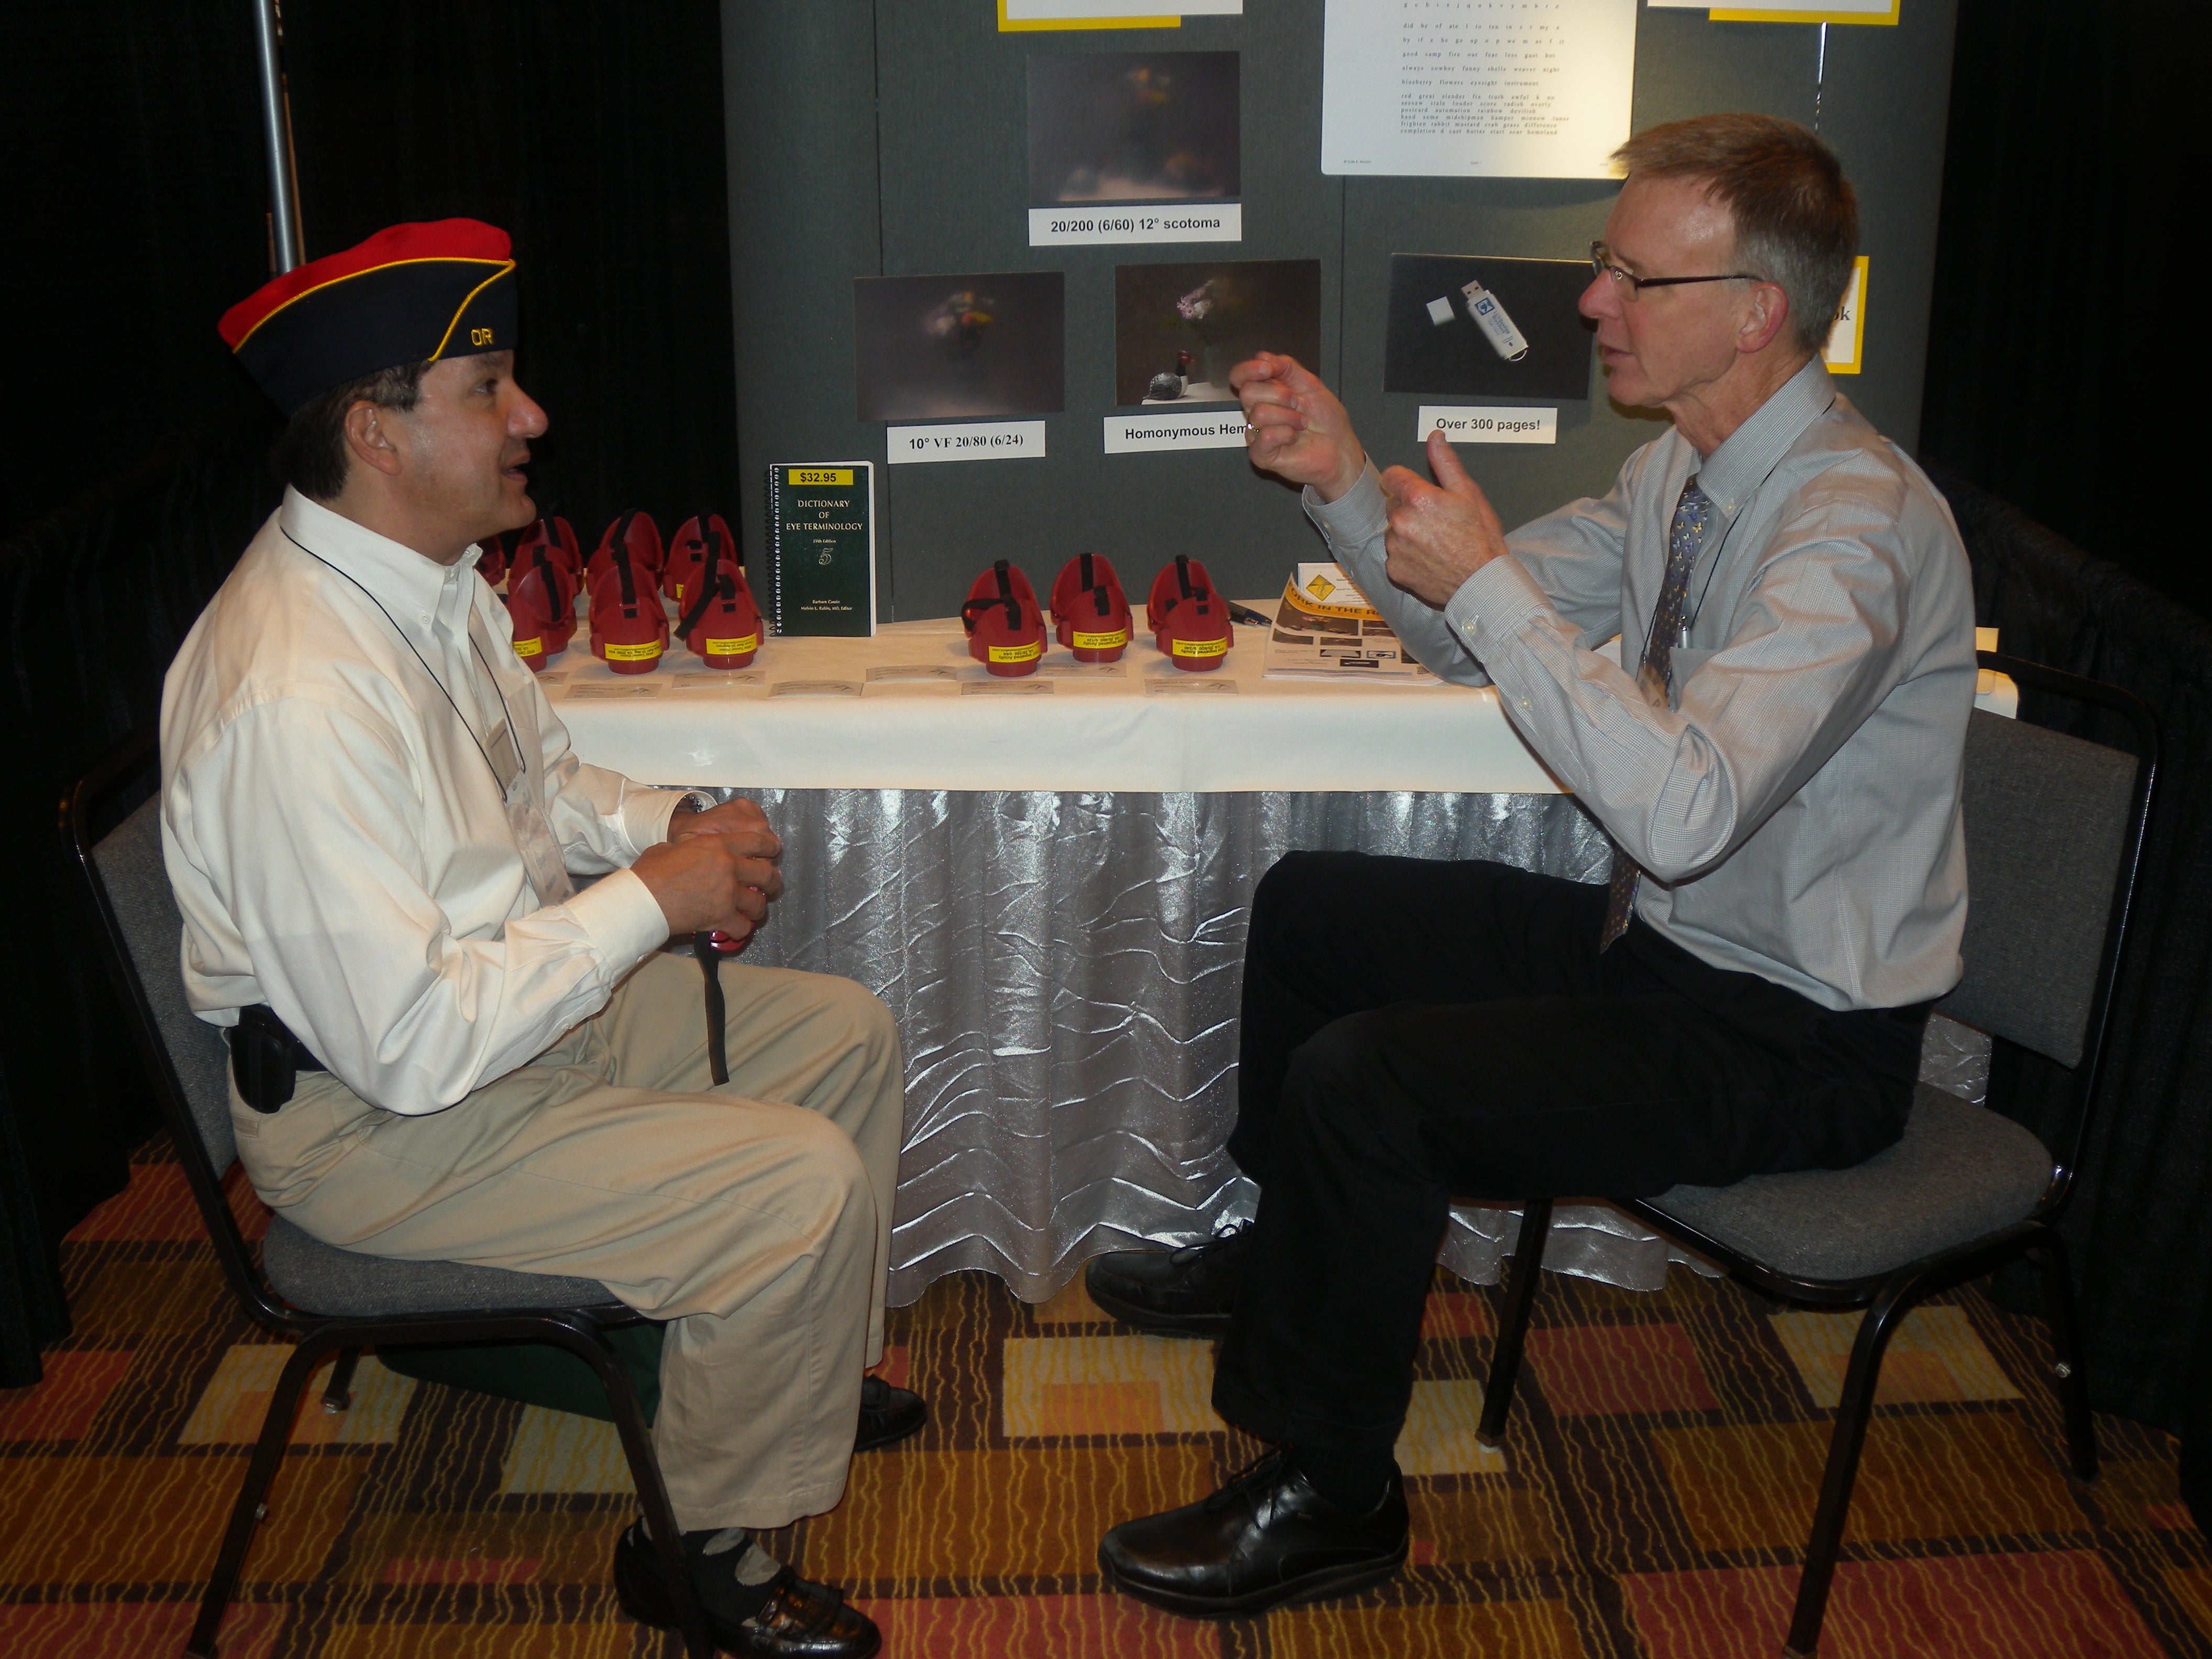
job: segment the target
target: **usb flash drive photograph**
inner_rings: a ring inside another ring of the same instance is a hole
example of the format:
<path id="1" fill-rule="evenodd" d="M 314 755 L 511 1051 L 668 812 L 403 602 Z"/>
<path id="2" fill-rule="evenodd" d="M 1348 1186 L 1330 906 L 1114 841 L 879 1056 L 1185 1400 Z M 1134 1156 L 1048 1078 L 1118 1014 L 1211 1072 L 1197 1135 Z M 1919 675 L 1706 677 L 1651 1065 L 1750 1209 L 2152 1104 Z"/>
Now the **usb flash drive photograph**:
<path id="1" fill-rule="evenodd" d="M 1508 362 L 1516 362 L 1528 355 L 1529 344 L 1495 296 L 1478 279 L 1466 283 L 1461 289 L 1472 316 L 1500 357 Z"/>

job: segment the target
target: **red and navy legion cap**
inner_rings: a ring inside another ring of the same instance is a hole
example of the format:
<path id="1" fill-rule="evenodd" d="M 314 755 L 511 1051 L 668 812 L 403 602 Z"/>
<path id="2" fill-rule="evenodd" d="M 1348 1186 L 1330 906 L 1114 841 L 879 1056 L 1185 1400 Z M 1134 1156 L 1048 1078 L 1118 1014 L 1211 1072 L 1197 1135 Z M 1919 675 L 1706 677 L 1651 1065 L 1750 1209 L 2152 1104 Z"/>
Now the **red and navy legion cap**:
<path id="1" fill-rule="evenodd" d="M 273 280 L 222 315 L 218 331 L 257 383 L 288 415 L 331 387 L 402 364 L 512 349 L 516 337 L 515 264 L 507 233 L 477 220 L 457 219 L 392 226 L 350 249 L 305 264 Z"/>

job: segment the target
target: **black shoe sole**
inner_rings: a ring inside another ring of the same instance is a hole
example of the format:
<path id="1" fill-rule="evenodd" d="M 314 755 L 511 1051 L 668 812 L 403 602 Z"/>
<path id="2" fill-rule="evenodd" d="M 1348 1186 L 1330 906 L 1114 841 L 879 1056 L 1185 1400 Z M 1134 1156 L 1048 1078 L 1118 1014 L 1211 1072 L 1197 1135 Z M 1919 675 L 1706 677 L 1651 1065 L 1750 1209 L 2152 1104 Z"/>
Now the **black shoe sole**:
<path id="1" fill-rule="evenodd" d="M 1290 1582 L 1238 1596 L 1214 1598 L 1198 1596 L 1130 1582 L 1117 1574 L 1101 1545 L 1098 1564 L 1109 1584 L 1133 1598 L 1184 1617 L 1214 1620 L 1255 1617 L 1276 1607 L 1350 1595 L 1395 1577 L 1407 1562 L 1410 1540 L 1390 1558 L 1319 1571 Z"/>
<path id="2" fill-rule="evenodd" d="M 613 1576 L 618 1607 L 632 1620 L 655 1629 L 673 1632 L 680 1629 L 665 1579 L 660 1571 L 657 1553 L 647 1552 L 650 1567 L 630 1561 L 627 1553 L 617 1547 Z M 702 1611 L 708 1632 L 716 1648 L 726 1654 L 757 1651 L 758 1648 L 708 1612 Z M 853 1651 L 847 1659 L 869 1659 L 881 1651 L 880 1632 L 872 1644 Z"/>
<path id="3" fill-rule="evenodd" d="M 926 1404 L 911 1422 L 902 1425 L 880 1429 L 873 1436 L 864 1431 L 855 1436 L 854 1450 L 856 1454 L 878 1449 L 898 1443 L 921 1431 L 927 1425 L 928 1414 Z"/>
<path id="4" fill-rule="evenodd" d="M 1228 1312 L 1180 1315 L 1162 1313 L 1124 1299 L 1092 1284 L 1086 1275 L 1085 1290 L 1094 1305 L 1121 1322 L 1152 1334 L 1200 1339 L 1218 1339 L 1227 1334 L 1231 1319 Z"/>

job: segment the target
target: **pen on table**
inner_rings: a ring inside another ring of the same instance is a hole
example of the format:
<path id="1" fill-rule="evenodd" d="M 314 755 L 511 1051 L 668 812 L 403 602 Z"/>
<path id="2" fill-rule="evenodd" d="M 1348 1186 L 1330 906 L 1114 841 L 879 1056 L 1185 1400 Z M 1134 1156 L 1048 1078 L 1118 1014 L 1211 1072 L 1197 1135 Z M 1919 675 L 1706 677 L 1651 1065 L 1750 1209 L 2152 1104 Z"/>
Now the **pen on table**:
<path id="1" fill-rule="evenodd" d="M 1273 625 L 1269 618 L 1249 607 L 1231 600 L 1227 605 L 1228 614 L 1234 622 L 1256 626 L 1269 627 Z"/>

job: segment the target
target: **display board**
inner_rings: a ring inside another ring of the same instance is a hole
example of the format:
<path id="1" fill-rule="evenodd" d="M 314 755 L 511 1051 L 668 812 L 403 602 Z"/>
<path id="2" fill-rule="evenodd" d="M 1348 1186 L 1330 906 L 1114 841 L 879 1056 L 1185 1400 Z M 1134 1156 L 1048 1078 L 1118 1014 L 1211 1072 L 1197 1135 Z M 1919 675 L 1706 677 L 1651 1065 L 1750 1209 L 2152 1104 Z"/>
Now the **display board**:
<path id="1" fill-rule="evenodd" d="M 1611 405 L 1594 364 L 1583 397 L 1515 395 L 1512 375 L 1480 372 L 1486 343 L 1431 353 L 1393 313 L 1394 255 L 1400 295 L 1422 327 L 1476 329 L 1483 272 L 1511 306 L 1509 261 L 1577 261 L 1601 231 L 1619 183 L 1591 178 L 1344 176 L 1322 166 L 1325 0 L 1249 0 L 1239 15 L 1184 15 L 1177 28 L 1002 30 L 996 0 L 724 0 L 723 20 L 741 468 L 747 562 L 762 569 L 769 461 L 875 459 L 881 619 L 949 614 L 993 559 L 1011 558 L 1043 582 L 1077 552 L 1103 552 L 1139 579 L 1179 553 L 1202 558 L 1227 592 L 1270 593 L 1296 562 L 1324 556 L 1291 489 L 1253 471 L 1225 431 L 1235 406 L 1211 400 L 1227 356 L 1274 331 L 1310 343 L 1378 464 L 1418 464 L 1423 410 L 1454 410 L 1466 460 L 1510 525 L 1607 486 L 1627 454 L 1662 430 L 1664 416 Z M 1910 449 L 1917 438 L 1956 0 L 1904 0 L 1893 27 L 1711 21 L 1702 10 L 1637 8 L 1631 127 L 1717 111 L 1754 110 L 1816 124 L 1858 189 L 1867 271 L 1850 330 L 1860 366 L 1840 384 L 1885 433 Z M 931 339 L 934 359 L 888 360 L 882 342 L 902 319 Z M 1094 112 L 1118 95 L 1137 112 L 1109 131 Z M 1056 275 L 1063 308 L 1056 331 L 1036 312 Z M 1554 395 L 1563 383 L 1554 363 L 1528 380 Z M 1019 335 L 1018 365 L 994 360 Z M 1466 362 L 1462 379 L 1427 365 Z"/>

